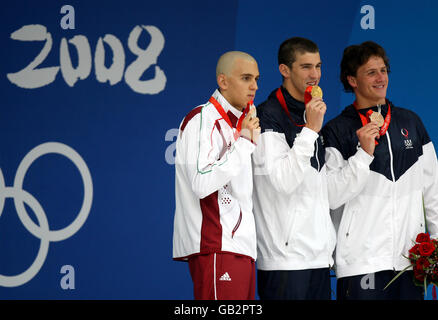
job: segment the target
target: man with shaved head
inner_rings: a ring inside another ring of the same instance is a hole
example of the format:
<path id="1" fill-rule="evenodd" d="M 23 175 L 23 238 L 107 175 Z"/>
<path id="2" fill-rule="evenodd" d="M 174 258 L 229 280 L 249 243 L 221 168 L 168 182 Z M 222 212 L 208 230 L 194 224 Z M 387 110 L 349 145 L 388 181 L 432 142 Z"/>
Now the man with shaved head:
<path id="1" fill-rule="evenodd" d="M 251 155 L 255 148 L 260 132 L 259 121 L 255 114 L 253 102 L 258 86 L 259 73 L 257 63 L 249 54 L 238 51 L 231 51 L 222 55 L 217 63 L 216 76 L 218 87 L 207 102 L 191 110 L 180 124 L 176 145 L 175 174 L 175 190 L 176 206 L 174 222 L 173 251 L 174 260 L 187 261 L 193 282 L 195 299 L 255 299 L 255 289 L 256 231 L 252 208 L 252 176 Z"/>

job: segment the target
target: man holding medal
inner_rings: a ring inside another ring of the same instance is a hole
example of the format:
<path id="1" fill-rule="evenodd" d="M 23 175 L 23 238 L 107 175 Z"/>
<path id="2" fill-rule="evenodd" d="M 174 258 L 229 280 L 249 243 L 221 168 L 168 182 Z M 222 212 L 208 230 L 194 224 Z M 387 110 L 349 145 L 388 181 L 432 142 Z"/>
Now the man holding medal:
<path id="1" fill-rule="evenodd" d="M 218 61 L 216 75 L 219 88 L 213 93 L 208 102 L 195 108 L 185 117 L 180 126 L 176 144 L 175 177 L 175 188 L 176 206 L 174 222 L 173 253 L 174 260 L 187 261 L 193 282 L 195 299 L 212 299 L 216 300 L 233 299 L 255 299 L 255 289 L 256 229 L 253 215 L 252 192 L 253 185 L 251 155 L 256 146 L 260 130 L 253 103 L 259 77 L 257 62 L 249 55 L 243 52 L 231 51 L 222 55 Z"/>
<path id="2" fill-rule="evenodd" d="M 311 300 L 331 298 L 330 277 L 330 266 L 334 264 L 332 256 L 336 239 L 334 227 L 331 220 L 329 208 L 323 146 L 319 133 L 322 127 L 326 106 L 322 98 L 322 90 L 318 86 L 321 75 L 321 61 L 318 47 L 310 40 L 298 37 L 294 37 L 283 42 L 279 48 L 278 57 L 279 70 L 283 78 L 282 86 L 273 91 L 265 102 L 258 106 L 257 110 L 262 131 L 257 148 L 253 154 L 254 180 L 254 214 L 256 219 L 258 252 L 257 273 L 259 295 L 261 299 L 288 299 Z"/>
<path id="3" fill-rule="evenodd" d="M 384 288 L 396 274 L 410 264 L 406 257 L 418 233 L 425 232 L 426 225 L 432 239 L 438 237 L 438 189 L 437 160 L 434 147 L 419 117 L 412 111 L 396 106 L 385 97 L 388 86 L 389 61 L 383 48 L 374 42 L 370 41 L 347 47 L 344 52 L 341 64 L 341 80 L 346 91 L 355 93 L 355 102 L 344 109 L 341 114 L 326 124 L 322 130 L 326 146 L 326 162 L 330 207 L 342 215 L 338 229 L 336 253 L 337 296 L 339 300 L 354 299 L 367 300 L 401 299 L 418 300 L 423 299 L 423 289 L 413 284 L 413 271 L 406 272 L 386 289 Z"/>

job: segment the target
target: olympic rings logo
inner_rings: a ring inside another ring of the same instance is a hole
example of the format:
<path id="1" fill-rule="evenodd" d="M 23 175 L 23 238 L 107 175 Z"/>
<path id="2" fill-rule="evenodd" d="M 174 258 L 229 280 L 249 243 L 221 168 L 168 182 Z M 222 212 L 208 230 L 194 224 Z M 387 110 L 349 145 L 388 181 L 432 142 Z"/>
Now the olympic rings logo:
<path id="1" fill-rule="evenodd" d="M 29 281 L 38 273 L 45 261 L 48 251 L 50 242 L 62 241 L 74 235 L 82 226 L 85 222 L 91 209 L 93 194 L 93 188 L 91 176 L 88 167 L 80 155 L 74 150 L 65 144 L 53 142 L 49 142 L 40 145 L 31 150 L 22 160 L 17 170 L 13 187 L 6 187 L 3 174 L 0 168 L 0 218 L 1 216 L 6 198 L 13 198 L 15 207 L 19 218 L 24 227 L 33 235 L 41 240 L 40 246 L 37 256 L 31 266 L 25 271 L 18 275 L 10 276 L 0 275 L 0 286 L 7 287 L 16 287 L 24 284 Z M 55 230 L 50 230 L 48 221 L 45 213 L 39 202 L 30 194 L 22 188 L 25 175 L 32 163 L 40 157 L 50 153 L 55 153 L 63 155 L 72 161 L 76 166 L 80 173 L 84 187 L 84 196 L 82 206 L 77 216 L 71 224 L 63 229 Z M 36 225 L 29 216 L 25 208 L 24 204 L 28 205 L 33 211 L 40 225 Z"/>

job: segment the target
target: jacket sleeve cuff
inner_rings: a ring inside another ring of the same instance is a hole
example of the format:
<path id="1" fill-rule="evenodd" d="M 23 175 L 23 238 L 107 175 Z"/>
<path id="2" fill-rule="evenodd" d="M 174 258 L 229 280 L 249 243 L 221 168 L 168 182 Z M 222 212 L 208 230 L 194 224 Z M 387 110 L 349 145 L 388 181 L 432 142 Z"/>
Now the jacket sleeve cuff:
<path id="1" fill-rule="evenodd" d="M 243 136 L 240 136 L 236 142 L 234 143 L 240 147 L 238 148 L 242 148 L 245 150 L 250 154 L 255 150 L 256 144 L 254 143 L 249 139 Z"/>
<path id="2" fill-rule="evenodd" d="M 317 133 L 312 130 L 305 127 L 301 130 L 301 131 L 297 137 L 294 142 L 294 145 L 291 151 L 294 149 L 298 154 L 303 155 L 309 158 L 313 156 L 314 150 L 314 145 L 316 140 L 319 136 Z"/>
<path id="3" fill-rule="evenodd" d="M 244 136 L 240 136 L 240 138 L 242 138 L 246 140 L 251 142 L 252 143 L 256 146 L 258 145 L 252 140 L 251 140 L 248 138 Z"/>
<path id="4" fill-rule="evenodd" d="M 363 164 L 367 166 L 369 166 L 374 159 L 374 156 L 369 155 L 368 153 L 361 148 L 359 148 L 355 156 L 358 161 Z"/>
<path id="5" fill-rule="evenodd" d="M 306 127 L 303 127 L 302 131 L 301 129 L 300 137 L 312 144 L 318 139 L 319 135 L 319 134 L 312 130 Z"/>

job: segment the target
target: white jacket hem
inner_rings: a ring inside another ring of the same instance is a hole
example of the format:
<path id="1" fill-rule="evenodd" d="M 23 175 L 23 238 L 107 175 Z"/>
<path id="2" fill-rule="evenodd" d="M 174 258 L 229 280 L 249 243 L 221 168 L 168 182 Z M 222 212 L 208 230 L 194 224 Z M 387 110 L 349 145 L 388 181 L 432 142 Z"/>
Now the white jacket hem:
<path id="1" fill-rule="evenodd" d="M 307 261 L 305 260 L 303 261 L 301 255 L 298 259 L 282 260 L 269 260 L 260 258 L 260 254 L 257 263 L 257 269 L 262 271 L 285 270 L 303 270 L 307 269 L 330 268 L 334 263 L 333 259 L 327 260 L 327 258 L 312 259 Z"/>
<path id="2" fill-rule="evenodd" d="M 407 267 L 409 264 L 408 260 L 404 258 L 398 260 L 394 262 L 392 257 L 376 257 L 367 261 L 360 261 L 352 264 L 336 265 L 336 274 L 337 278 L 347 277 L 361 275 L 387 270 L 391 270 L 400 271 Z"/>

